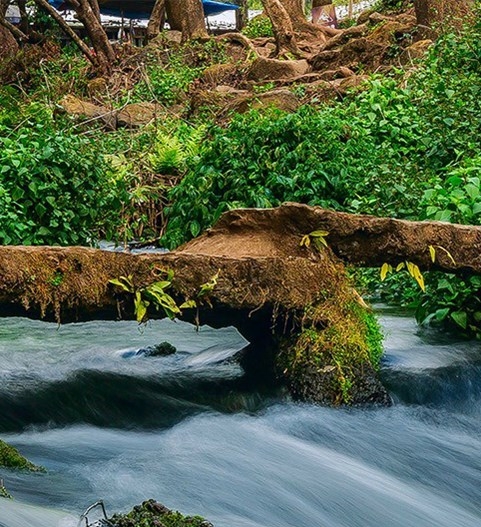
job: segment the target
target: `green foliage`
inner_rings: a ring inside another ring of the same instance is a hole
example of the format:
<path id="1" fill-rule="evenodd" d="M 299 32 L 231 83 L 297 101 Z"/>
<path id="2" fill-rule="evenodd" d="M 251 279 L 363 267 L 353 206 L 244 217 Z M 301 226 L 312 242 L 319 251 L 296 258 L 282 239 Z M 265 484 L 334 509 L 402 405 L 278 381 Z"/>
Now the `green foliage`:
<path id="1" fill-rule="evenodd" d="M 424 213 L 427 219 L 477 225 L 481 224 L 481 157 L 477 156 L 462 161 L 458 167 L 449 171 L 444 181 L 435 181 L 433 186 L 425 191 L 421 205 L 426 207 Z"/>
<path id="2" fill-rule="evenodd" d="M 357 97 L 351 104 L 320 108 L 304 107 L 295 113 L 287 114 L 274 109 L 266 112 L 252 111 L 243 115 L 235 116 L 227 128 L 214 127 L 209 132 L 209 142 L 201 148 L 199 160 L 170 195 L 173 202 L 169 212 L 170 220 L 165 241 L 170 248 L 188 239 L 193 224 L 196 231 L 208 227 L 226 210 L 237 207 L 274 207 L 287 200 L 359 212 L 391 213 L 394 207 L 402 215 L 413 215 L 413 209 L 422 195 L 422 188 L 406 190 L 413 177 L 418 177 L 420 166 L 431 163 L 425 156 L 427 147 L 422 144 L 423 130 L 418 115 L 405 90 L 397 91 L 394 81 L 388 81 L 386 85 L 375 79 L 370 91 Z"/>
<path id="3" fill-rule="evenodd" d="M 374 368 L 378 369 L 380 364 L 381 359 L 384 353 L 383 342 L 384 337 L 377 319 L 374 314 L 366 310 L 359 309 L 359 315 L 365 326 L 365 331 L 367 348 L 370 359 L 370 362 Z"/>
<path id="4" fill-rule="evenodd" d="M 198 78 L 205 69 L 213 64 L 221 63 L 226 60 L 224 44 L 215 40 L 209 40 L 205 42 L 190 42 L 176 49 L 167 49 L 163 56 L 163 61 L 159 60 L 159 55 L 147 56 L 147 62 L 141 80 L 134 86 L 133 90 L 125 95 L 124 99 L 130 101 L 145 101 L 154 100 L 167 106 L 179 103 L 185 102 L 186 94 L 194 80 Z"/>
<path id="5" fill-rule="evenodd" d="M 272 24 L 268 16 L 263 14 L 255 17 L 249 21 L 243 29 L 242 33 L 249 38 L 269 37 L 273 37 L 274 35 Z"/>
<path id="6" fill-rule="evenodd" d="M 157 132 L 153 146 L 148 157 L 151 169 L 156 173 L 167 174 L 183 174 L 187 170 L 188 164 L 194 162 L 199 150 L 201 140 L 205 133 L 205 127 L 201 125 L 195 128 L 190 126 L 182 125 L 169 134 L 162 131 Z"/>
<path id="7" fill-rule="evenodd" d="M 56 125 L 49 111 L 39 106 L 31 105 L 26 113 L 16 117 L 17 125 L 12 118 L 10 108 L 6 112 L 0 111 L 0 190 L 0 244 L 44 244 L 57 245 L 88 244 L 97 238 L 101 232 L 108 237 L 113 236 L 117 224 L 121 201 L 125 193 L 124 181 L 116 180 L 111 168 L 104 159 L 96 143 L 87 136 L 77 135 L 68 130 L 63 130 Z"/>
<path id="8" fill-rule="evenodd" d="M 202 69 L 198 67 L 186 66 L 180 55 L 173 55 L 170 59 L 168 65 L 148 65 L 142 80 L 135 87 L 132 94 L 133 100 L 138 101 L 155 100 L 160 103 L 170 105 L 181 102 L 184 98 L 189 86 L 200 74 Z"/>
<path id="9" fill-rule="evenodd" d="M 419 323 L 443 327 L 471 337 L 481 338 L 481 276 L 457 276 L 452 274 L 435 272 L 429 274 L 427 285 L 429 294 L 422 297 L 417 304 L 416 317 Z"/>
<path id="10" fill-rule="evenodd" d="M 56 104 L 64 95 L 73 93 L 83 97 L 87 92 L 89 62 L 71 45 L 61 48 L 49 40 L 41 46 L 25 46 L 13 57 L 0 65 L 0 84 L 9 84 L 17 88 L 14 93 L 17 100 L 21 101 L 22 97 L 27 97 L 31 100 L 40 101 L 51 104 Z M 2 93 L 0 99 L 3 99 Z"/>
<path id="11" fill-rule="evenodd" d="M 174 299 L 166 292 L 172 285 L 174 274 L 172 270 L 160 271 L 165 275 L 165 279 L 154 282 L 148 286 L 137 288 L 134 283 L 133 275 L 126 276 L 120 276 L 119 279 L 114 279 L 108 280 L 111 284 L 118 287 L 122 291 L 133 295 L 134 303 L 134 312 L 138 323 L 140 324 L 147 321 L 147 315 L 148 307 L 152 305 L 157 311 L 162 310 L 165 315 L 170 319 L 174 319 L 177 315 L 181 314 L 181 310 L 177 305 Z"/>

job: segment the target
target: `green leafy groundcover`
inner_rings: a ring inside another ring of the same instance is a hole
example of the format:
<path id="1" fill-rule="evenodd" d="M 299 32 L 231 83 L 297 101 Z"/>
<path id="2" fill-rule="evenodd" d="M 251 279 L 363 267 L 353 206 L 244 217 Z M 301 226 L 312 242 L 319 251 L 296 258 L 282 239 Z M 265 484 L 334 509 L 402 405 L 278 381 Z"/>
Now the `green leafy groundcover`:
<path id="1" fill-rule="evenodd" d="M 22 115 L 15 113 L 15 108 L 4 107 L 0 112 L 0 244 L 37 244 L 62 245 L 85 244 L 94 241 L 101 231 L 108 237 L 113 231 L 119 220 L 119 213 L 122 203 L 127 198 L 123 181 L 116 179 L 95 141 L 84 135 L 77 134 L 72 130 L 60 128 L 46 108 L 32 104 Z"/>
<path id="2" fill-rule="evenodd" d="M 186 176 L 170 193 L 169 223 L 163 242 L 172 249 L 214 223 L 225 210 L 238 207 L 272 207 L 286 201 L 294 201 L 348 211 L 412 219 L 431 219 L 481 225 L 481 17 L 477 16 L 473 24 L 460 35 L 446 35 L 433 46 L 424 64 L 405 77 L 373 77 L 367 90 L 343 102 L 316 107 L 304 107 L 290 115 L 275 110 L 235 116 L 227 127 L 214 126 L 209 130 L 196 162 L 191 164 Z M 481 304 L 478 298 L 479 286 L 470 277 L 458 278 L 449 275 L 425 277 L 430 287 L 425 295 L 409 286 L 401 291 L 390 291 L 390 296 L 417 307 L 419 319 L 453 326 L 468 334 L 481 336 Z M 389 281 L 395 290 L 400 280 Z"/>

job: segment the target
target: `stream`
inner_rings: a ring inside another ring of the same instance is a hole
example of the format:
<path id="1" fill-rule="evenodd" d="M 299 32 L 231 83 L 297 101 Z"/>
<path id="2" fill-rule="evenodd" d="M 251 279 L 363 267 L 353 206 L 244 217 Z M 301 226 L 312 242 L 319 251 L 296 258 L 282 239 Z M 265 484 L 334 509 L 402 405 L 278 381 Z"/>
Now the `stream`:
<path id="1" fill-rule="evenodd" d="M 333 409 L 293 402 L 278 388 L 264 385 L 258 377 L 247 377 L 233 356 L 248 344 L 232 327 L 217 331 L 204 326 L 197 334 L 193 327 L 180 322 L 154 321 L 140 330 L 134 322 L 94 322 L 61 326 L 19 318 L 0 318 L 0 437 L 20 449 L 30 460 L 47 468 L 46 474 L 28 474 L 0 469 L 0 475 L 15 501 L 0 499 L 0 527 L 75 527 L 80 513 L 102 497 L 109 513 L 126 510 L 150 497 L 184 513 L 203 515 L 218 527 L 480 527 L 481 523 L 481 343 L 458 340 L 417 328 L 413 319 L 385 310 L 380 313 L 386 337 L 382 375 L 395 403 L 391 408 Z M 166 357 L 148 357 L 134 354 L 138 349 L 167 340 L 179 349 L 177 354 Z"/>

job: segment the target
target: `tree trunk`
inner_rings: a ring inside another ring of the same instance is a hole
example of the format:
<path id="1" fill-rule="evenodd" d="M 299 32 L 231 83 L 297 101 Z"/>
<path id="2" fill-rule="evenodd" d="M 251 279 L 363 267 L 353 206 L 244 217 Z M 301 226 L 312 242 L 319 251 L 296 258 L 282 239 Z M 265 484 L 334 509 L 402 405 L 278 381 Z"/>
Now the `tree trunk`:
<path id="1" fill-rule="evenodd" d="M 332 352 L 341 345 L 343 368 L 354 384 L 373 379 L 371 366 L 359 346 L 367 338 L 358 323 L 365 319 L 366 311 L 359 312 L 361 301 L 346 278 L 343 265 L 334 256 L 356 265 L 375 267 L 407 261 L 427 269 L 481 274 L 481 227 L 434 222 L 416 222 L 342 213 L 296 204 L 288 204 L 274 209 L 243 209 L 226 212 L 209 232 L 170 253 L 139 255 L 104 251 L 79 247 L 46 247 L 8 246 L 0 247 L 0 313 L 55 318 L 66 321 L 100 318 L 117 318 L 119 314 L 132 318 L 134 295 L 141 300 L 148 298 L 149 286 L 163 278 L 161 269 L 175 273 L 167 293 L 179 304 L 189 299 L 197 304 L 195 308 L 184 308 L 179 316 L 191 321 L 198 313 L 202 322 L 218 327 L 233 325 L 251 342 L 257 343 L 257 350 L 266 349 L 265 343 L 273 344 L 272 337 L 292 346 L 273 349 L 289 360 L 277 359 L 293 396 L 324 403 L 339 404 L 339 392 L 331 387 L 335 377 L 325 375 L 339 367 Z M 323 237 L 327 245 L 314 246 L 313 230 L 328 233 Z M 110 281 L 130 276 L 125 289 Z M 350 403 L 372 401 L 372 397 L 363 397 L 361 391 Z M 384 402 L 383 391 L 376 385 L 376 401 Z M 200 294 L 214 278 L 215 282 L 206 296 Z M 61 276 L 59 283 L 52 285 L 52 276 Z M 311 239 L 310 247 L 300 242 Z M 161 310 L 152 316 L 166 316 Z M 317 348 L 318 337 L 323 344 Z M 309 339 L 303 329 L 309 329 Z"/>
<path id="2" fill-rule="evenodd" d="M 100 10 L 98 0 L 88 0 L 88 2 L 94 14 L 99 22 L 100 24 L 101 19 L 100 14 Z"/>
<path id="3" fill-rule="evenodd" d="M 236 23 L 236 31 L 240 31 L 244 28 L 248 21 L 248 5 L 247 0 L 238 0 L 239 9 L 235 11 Z"/>
<path id="4" fill-rule="evenodd" d="M 326 40 L 325 35 L 331 36 L 336 34 L 340 31 L 330 28 L 317 25 L 307 21 L 304 9 L 304 4 L 303 0 L 280 0 L 283 6 L 289 15 L 294 31 L 299 34 L 305 34 L 323 41 Z"/>
<path id="5" fill-rule="evenodd" d="M 0 61 L 15 54 L 18 50 L 18 45 L 15 38 L 9 29 L 6 22 L 5 17 L 7 9 L 9 4 L 9 0 L 0 0 Z"/>
<path id="6" fill-rule="evenodd" d="M 462 30 L 464 22 L 471 20 L 474 16 L 473 9 L 475 4 L 474 0 L 414 0 L 415 11 L 418 24 L 424 37 L 435 38 L 443 33 L 454 30 L 458 31 Z"/>
<path id="7" fill-rule="evenodd" d="M 166 0 L 166 10 L 167 20 L 169 24 L 171 30 L 178 31 L 182 31 L 182 14 L 181 10 L 175 0 Z"/>
<path id="8" fill-rule="evenodd" d="M 182 40 L 187 41 L 193 39 L 204 38 L 208 38 L 208 35 L 205 23 L 205 17 L 201 0 L 168 0 L 167 4 L 168 8 L 168 20 L 172 29 L 180 29 L 182 32 Z"/>
<path id="9" fill-rule="evenodd" d="M 26 7 L 26 0 L 17 0 L 18 7 L 20 12 L 21 20 L 19 28 L 23 33 L 28 35 L 30 32 L 29 23 L 29 19 Z"/>
<path id="10" fill-rule="evenodd" d="M 110 74 L 113 66 L 116 61 L 116 55 L 106 33 L 101 24 L 98 15 L 98 0 L 70 0 L 71 3 L 80 21 L 84 25 L 95 52 L 98 65 L 103 74 Z"/>
<path id="11" fill-rule="evenodd" d="M 265 11 L 271 21 L 276 41 L 276 55 L 281 56 L 287 53 L 291 53 L 298 57 L 302 56 L 302 53 L 298 47 L 294 30 L 291 18 L 288 12 L 280 1 L 281 0 L 262 0 Z"/>
<path id="12" fill-rule="evenodd" d="M 149 41 L 158 36 L 162 28 L 162 26 L 165 16 L 165 0 L 156 0 L 156 2 L 153 9 L 148 23 L 147 32 L 147 40 Z"/>

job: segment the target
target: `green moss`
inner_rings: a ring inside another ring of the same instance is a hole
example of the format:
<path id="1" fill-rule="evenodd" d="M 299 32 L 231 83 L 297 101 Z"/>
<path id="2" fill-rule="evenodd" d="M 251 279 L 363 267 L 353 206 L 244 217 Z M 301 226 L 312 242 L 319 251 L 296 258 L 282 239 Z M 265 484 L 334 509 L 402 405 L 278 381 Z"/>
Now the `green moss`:
<path id="1" fill-rule="evenodd" d="M 38 472 L 44 471 L 43 468 L 35 465 L 22 456 L 17 449 L 0 440 L 0 467 L 24 470 Z"/>
<path id="2" fill-rule="evenodd" d="M 124 515 L 114 515 L 109 521 L 115 527 L 213 527 L 211 523 L 199 516 L 183 516 L 180 512 L 171 510 L 154 500 L 148 500 L 137 506 L 130 512 Z"/>
<path id="3" fill-rule="evenodd" d="M 384 352 L 383 341 L 384 336 L 381 330 L 381 328 L 375 315 L 372 312 L 364 311 L 360 313 L 360 317 L 364 324 L 365 325 L 367 349 L 372 366 L 376 369 L 379 369 L 380 361 Z"/>
<path id="4" fill-rule="evenodd" d="M 294 397 L 332 405 L 355 404 L 366 402 L 376 402 L 387 403 L 389 398 L 379 382 L 376 374 L 383 351 L 381 331 L 375 317 L 350 288 L 346 288 L 334 299 L 323 300 L 305 311 L 302 331 L 295 337 L 283 343 L 279 363 L 282 373 L 287 379 Z"/>

